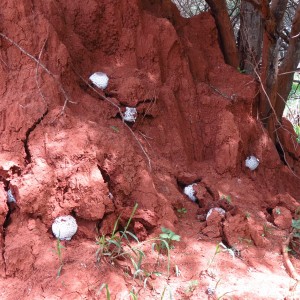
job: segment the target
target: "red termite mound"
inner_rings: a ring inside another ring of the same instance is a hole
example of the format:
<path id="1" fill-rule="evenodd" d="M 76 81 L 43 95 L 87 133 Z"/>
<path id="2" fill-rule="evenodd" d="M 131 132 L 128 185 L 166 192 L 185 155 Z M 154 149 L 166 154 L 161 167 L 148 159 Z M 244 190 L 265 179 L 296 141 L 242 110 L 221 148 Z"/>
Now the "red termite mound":
<path id="1" fill-rule="evenodd" d="M 295 211 L 295 205 L 289 208 L 277 194 L 289 193 L 291 198 L 298 198 L 300 194 L 296 187 L 299 181 L 281 160 L 275 147 L 256 118 L 256 100 L 258 85 L 254 79 L 225 64 L 218 43 L 218 35 L 213 18 L 208 12 L 189 19 L 182 19 L 174 5 L 166 1 L 84 1 L 72 0 L 59 1 L 12 0 L 3 2 L 0 13 L 1 47 L 0 113 L 1 147 L 0 159 L 1 199 L 0 222 L 2 226 L 2 276 L 28 279 L 33 271 L 44 269 L 43 247 L 49 247 L 53 239 L 50 228 L 54 218 L 60 215 L 73 214 L 79 222 L 79 231 L 74 240 L 80 241 L 95 237 L 95 226 L 108 232 L 117 215 L 122 214 L 125 223 L 136 201 L 139 206 L 134 221 L 144 237 L 161 224 L 171 228 L 178 221 L 173 207 L 188 200 L 182 193 L 182 186 L 198 181 L 211 192 L 206 197 L 217 202 L 221 193 L 240 192 L 235 205 L 241 209 L 262 210 L 280 205 Z M 87 85 L 89 76 L 98 70 L 110 76 L 108 88 L 97 93 Z M 120 113 L 127 106 L 137 108 L 138 116 L 134 124 L 124 125 Z M 259 169 L 252 173 L 244 167 L 247 155 L 254 155 L 260 159 Z M 6 194 L 10 187 L 16 199 L 17 207 L 9 212 L 6 202 Z M 298 156 L 292 151 L 285 151 L 296 174 Z M 284 143 L 291 148 L 295 137 L 283 130 Z M 225 227 L 230 228 L 230 218 Z M 230 230 L 226 229 L 226 236 L 230 235 Z"/>

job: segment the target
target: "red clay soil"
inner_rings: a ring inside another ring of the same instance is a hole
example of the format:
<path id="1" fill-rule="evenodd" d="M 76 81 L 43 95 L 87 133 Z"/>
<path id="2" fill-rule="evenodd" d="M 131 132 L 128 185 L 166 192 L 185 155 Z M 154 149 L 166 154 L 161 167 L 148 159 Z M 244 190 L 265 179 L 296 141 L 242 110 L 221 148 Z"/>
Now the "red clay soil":
<path id="1" fill-rule="evenodd" d="M 107 299 L 101 284 L 107 284 L 112 299 L 133 299 L 129 292 L 135 292 L 140 299 L 216 299 L 224 295 L 222 299 L 300 299 L 300 290 L 285 268 L 281 248 L 290 231 L 292 218 L 297 218 L 300 179 L 294 174 L 300 174 L 299 154 L 294 133 L 287 120 L 279 133 L 281 144 L 279 148 L 280 156 L 256 116 L 258 85 L 254 79 L 225 64 L 219 47 L 217 30 L 212 15 L 204 13 L 190 19 L 181 18 L 175 6 L 168 1 L 118 0 L 60 1 L 2 0 L 0 15 L 1 46 L 0 51 L 0 141 L 0 221 L 1 227 L 0 300 L 29 299 Z M 143 276 L 135 276 L 130 261 L 96 262 L 96 235 L 110 233 L 117 218 L 121 214 L 120 224 L 125 226 L 136 202 L 139 206 L 129 229 L 145 242 L 139 245 L 146 253 L 142 264 Z M 78 222 L 78 231 L 71 241 L 63 242 L 62 257 L 64 264 L 60 277 L 55 277 L 60 263 L 55 252 L 56 241 L 51 231 L 51 225 L 56 216 L 72 214 Z M 161 225 L 179 234 L 181 239 L 170 252 L 170 276 L 167 275 L 167 253 L 158 255 L 152 248 L 150 239 L 161 234 Z M 98 70 L 109 75 L 109 86 L 104 91 L 92 89 L 88 82 L 89 76 Z M 137 107 L 138 117 L 134 124 L 125 124 L 120 117 L 126 106 Z M 183 194 L 183 186 L 196 182 L 197 204 Z M 244 166 L 248 155 L 255 155 L 260 161 L 258 169 L 252 172 Z M 224 216 L 214 212 L 206 221 L 206 214 L 212 207 L 222 207 L 226 212 Z M 7 204 L 7 193 L 10 188 L 17 202 Z M 300 265 L 297 257 L 290 256 L 295 268 Z M 221 240 L 225 246 L 216 247 Z"/>

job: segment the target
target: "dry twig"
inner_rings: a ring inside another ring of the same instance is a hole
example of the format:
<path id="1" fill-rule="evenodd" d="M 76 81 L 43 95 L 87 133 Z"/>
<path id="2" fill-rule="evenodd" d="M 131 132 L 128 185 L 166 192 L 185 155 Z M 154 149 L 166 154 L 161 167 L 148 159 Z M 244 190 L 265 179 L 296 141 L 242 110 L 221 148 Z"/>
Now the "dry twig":
<path id="1" fill-rule="evenodd" d="M 210 84 L 209 83 L 209 87 L 215 91 L 217 93 L 223 97 L 230 100 L 234 100 L 234 95 L 230 96 L 227 95 L 223 93 L 219 90 Z"/>
<path id="2" fill-rule="evenodd" d="M 55 75 L 42 63 L 41 63 L 39 59 L 37 59 L 23 48 L 17 43 L 4 34 L 0 32 L 0 37 L 1 37 L 9 42 L 14 46 L 17 48 L 24 54 L 32 60 L 40 67 L 49 75 L 53 78 L 58 86 L 59 89 L 63 95 L 65 99 L 65 101 L 62 109 L 60 115 L 61 115 L 64 113 L 67 103 L 71 103 L 76 104 L 76 102 L 71 101 L 68 96 L 65 90 L 58 79 L 56 75 Z M 42 50 L 44 47 L 43 45 L 43 47 Z M 40 54 L 41 56 L 41 51 Z"/>

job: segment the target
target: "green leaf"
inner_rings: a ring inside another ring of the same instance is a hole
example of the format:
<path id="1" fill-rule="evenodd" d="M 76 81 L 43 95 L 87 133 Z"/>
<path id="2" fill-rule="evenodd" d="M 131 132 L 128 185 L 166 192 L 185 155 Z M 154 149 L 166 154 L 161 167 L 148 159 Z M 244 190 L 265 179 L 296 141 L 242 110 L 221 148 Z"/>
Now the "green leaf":
<path id="1" fill-rule="evenodd" d="M 63 267 L 63 264 L 61 264 L 58 269 L 57 273 L 57 277 L 60 277 Z"/>
<path id="2" fill-rule="evenodd" d="M 110 244 L 115 244 L 113 245 L 118 246 L 116 247 L 120 249 L 122 247 L 120 243 L 119 243 L 115 240 L 110 239 L 108 242 Z"/>
<path id="3" fill-rule="evenodd" d="M 180 236 L 175 234 L 171 239 L 174 241 L 180 241 Z"/>
<path id="4" fill-rule="evenodd" d="M 165 233 L 161 234 L 160 233 L 160 238 L 164 239 L 168 239 L 169 237 L 169 235 Z"/>
<path id="5" fill-rule="evenodd" d="M 164 227 L 161 227 L 161 231 L 164 233 L 169 233 L 170 231 L 170 230 Z"/>
<path id="6" fill-rule="evenodd" d="M 296 220 L 292 220 L 292 227 L 296 229 L 300 229 L 300 219 Z"/>
<path id="7" fill-rule="evenodd" d="M 133 292 L 135 291 L 131 291 L 129 292 L 131 297 L 132 297 L 132 300 L 138 300 L 137 295 Z"/>
<path id="8" fill-rule="evenodd" d="M 110 126 L 110 128 L 114 131 L 118 133 L 119 132 L 119 128 L 115 126 Z"/>
<path id="9" fill-rule="evenodd" d="M 132 233 L 128 231 L 125 232 L 128 234 L 139 243 L 139 241 L 137 237 L 137 236 Z"/>
<path id="10" fill-rule="evenodd" d="M 114 236 L 114 234 L 115 234 L 119 224 L 120 215 L 115 222 L 114 225 L 113 231 L 112 232 L 112 236 Z"/>

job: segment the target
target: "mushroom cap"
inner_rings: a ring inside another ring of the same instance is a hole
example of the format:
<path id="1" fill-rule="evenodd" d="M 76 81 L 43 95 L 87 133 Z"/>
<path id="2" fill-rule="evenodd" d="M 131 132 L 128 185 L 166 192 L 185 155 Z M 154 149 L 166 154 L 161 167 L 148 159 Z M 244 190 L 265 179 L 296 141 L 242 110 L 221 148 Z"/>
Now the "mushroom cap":
<path id="1" fill-rule="evenodd" d="M 135 121 L 137 117 L 137 111 L 135 107 L 126 107 L 126 109 L 124 113 L 123 119 L 125 120 L 123 121 L 131 122 L 135 122 Z"/>
<path id="2" fill-rule="evenodd" d="M 195 195 L 195 190 L 193 188 L 194 185 L 196 185 L 195 183 L 190 185 L 189 185 L 184 188 L 184 194 L 188 196 L 190 200 L 192 200 L 194 203 L 197 199 Z"/>
<path id="3" fill-rule="evenodd" d="M 259 159 L 254 156 L 249 156 L 245 161 L 245 166 L 249 168 L 249 169 L 253 171 L 254 170 L 258 167 L 259 163 Z"/>
<path id="4" fill-rule="evenodd" d="M 16 201 L 16 200 L 10 188 L 7 192 L 7 202 L 10 203 L 15 203 Z"/>
<path id="5" fill-rule="evenodd" d="M 55 237 L 61 240 L 70 240 L 77 231 L 78 227 L 75 218 L 69 215 L 65 216 L 63 216 L 57 217 L 54 221 L 52 225 L 52 231 Z"/>
<path id="6" fill-rule="evenodd" d="M 94 85 L 103 90 L 108 86 L 109 78 L 105 73 L 101 72 L 96 72 L 90 76 L 89 79 Z"/>
<path id="7" fill-rule="evenodd" d="M 215 208 L 211 208 L 208 212 L 206 216 L 206 220 L 209 218 L 213 211 L 215 211 L 219 213 L 220 215 L 224 216 L 226 212 L 225 210 L 219 207 L 213 207 Z"/>

